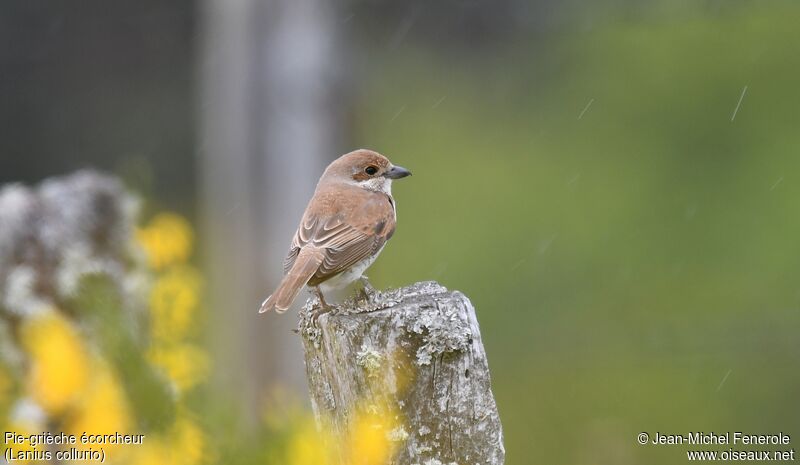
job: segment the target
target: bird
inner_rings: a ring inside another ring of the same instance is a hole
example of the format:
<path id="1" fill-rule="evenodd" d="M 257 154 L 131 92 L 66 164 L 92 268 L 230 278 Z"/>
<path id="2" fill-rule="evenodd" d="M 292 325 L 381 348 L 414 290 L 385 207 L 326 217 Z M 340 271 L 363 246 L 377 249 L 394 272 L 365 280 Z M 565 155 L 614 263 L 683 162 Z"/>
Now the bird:
<path id="1" fill-rule="evenodd" d="M 396 205 L 392 193 L 392 181 L 412 175 L 408 169 L 392 164 L 387 157 L 369 149 L 359 149 L 340 156 L 326 168 L 319 180 L 314 193 L 306 208 L 284 261 L 284 276 L 275 290 L 261 305 L 259 314 L 272 310 L 281 314 L 289 308 L 303 287 L 307 286 L 318 299 L 324 312 L 331 308 L 322 295 L 360 280 L 367 295 L 375 291 L 363 273 L 376 259 L 395 232 L 396 220 Z"/>

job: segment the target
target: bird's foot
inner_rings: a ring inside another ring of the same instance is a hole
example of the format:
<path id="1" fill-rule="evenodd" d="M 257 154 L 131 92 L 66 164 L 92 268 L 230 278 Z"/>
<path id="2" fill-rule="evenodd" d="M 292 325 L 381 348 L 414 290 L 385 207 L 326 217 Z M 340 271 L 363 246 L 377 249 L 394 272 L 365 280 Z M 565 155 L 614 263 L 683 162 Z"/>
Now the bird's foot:
<path id="1" fill-rule="evenodd" d="M 371 284 L 366 276 L 362 276 L 359 278 L 363 286 L 360 292 L 361 296 L 366 302 L 372 302 L 379 293 Z"/>
<path id="2" fill-rule="evenodd" d="M 325 305 L 322 305 L 314 308 L 311 313 L 310 317 L 311 325 L 316 328 L 318 328 L 318 319 L 323 315 L 329 313 L 337 307 Z"/>
<path id="3" fill-rule="evenodd" d="M 317 322 L 320 316 L 327 313 L 331 312 L 337 308 L 335 305 L 331 305 L 326 302 L 322 293 L 319 288 L 313 288 L 312 292 L 315 296 L 317 298 L 318 302 L 312 306 L 310 317 L 311 322 L 312 326 L 317 327 Z"/>

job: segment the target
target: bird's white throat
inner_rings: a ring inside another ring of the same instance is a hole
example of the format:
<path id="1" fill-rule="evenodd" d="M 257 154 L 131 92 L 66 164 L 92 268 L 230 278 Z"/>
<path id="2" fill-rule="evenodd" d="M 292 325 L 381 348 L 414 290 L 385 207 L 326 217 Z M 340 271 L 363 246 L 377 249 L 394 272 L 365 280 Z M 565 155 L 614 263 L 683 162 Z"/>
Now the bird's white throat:
<path id="1" fill-rule="evenodd" d="M 392 179 L 381 176 L 378 177 L 372 178 L 365 180 L 356 182 L 356 184 L 365 189 L 377 192 L 381 192 L 391 196 L 391 191 Z"/>

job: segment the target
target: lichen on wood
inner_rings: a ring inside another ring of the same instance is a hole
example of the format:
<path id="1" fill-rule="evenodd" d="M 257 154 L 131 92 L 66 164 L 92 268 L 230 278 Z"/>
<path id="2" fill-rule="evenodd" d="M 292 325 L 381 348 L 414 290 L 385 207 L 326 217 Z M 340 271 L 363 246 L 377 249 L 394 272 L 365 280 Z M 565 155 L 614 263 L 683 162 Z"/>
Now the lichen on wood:
<path id="1" fill-rule="evenodd" d="M 314 320 L 311 316 L 320 303 L 310 299 L 301 313 L 300 329 L 305 349 L 307 374 L 313 408 L 320 426 L 331 436 L 344 441 L 353 420 L 363 411 L 390 416 L 391 427 L 385 434 L 396 446 L 386 464 L 399 465 L 451 464 L 464 465 L 500 465 L 504 460 L 502 428 L 491 388 L 488 365 L 474 309 L 468 298 L 458 291 L 450 291 L 435 282 L 421 282 L 404 288 L 378 293 L 368 298 L 352 299 Z"/>

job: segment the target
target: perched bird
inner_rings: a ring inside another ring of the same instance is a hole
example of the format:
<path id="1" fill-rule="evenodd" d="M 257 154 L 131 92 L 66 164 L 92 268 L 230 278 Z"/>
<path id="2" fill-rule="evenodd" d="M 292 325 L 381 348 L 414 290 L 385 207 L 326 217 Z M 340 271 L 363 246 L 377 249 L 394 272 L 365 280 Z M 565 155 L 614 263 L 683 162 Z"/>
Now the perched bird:
<path id="1" fill-rule="evenodd" d="M 295 234 L 284 262 L 285 275 L 275 291 L 262 303 L 259 314 L 273 309 L 280 314 L 287 310 L 306 284 L 318 298 L 323 308 L 329 308 L 322 293 L 341 288 L 359 279 L 364 283 L 366 291 L 372 289 L 362 274 L 373 263 L 395 231 L 396 217 L 395 202 L 391 193 L 392 180 L 412 175 L 407 169 L 394 165 L 384 156 L 371 150 L 361 149 L 346 154 L 331 163 L 323 173 Z"/>

